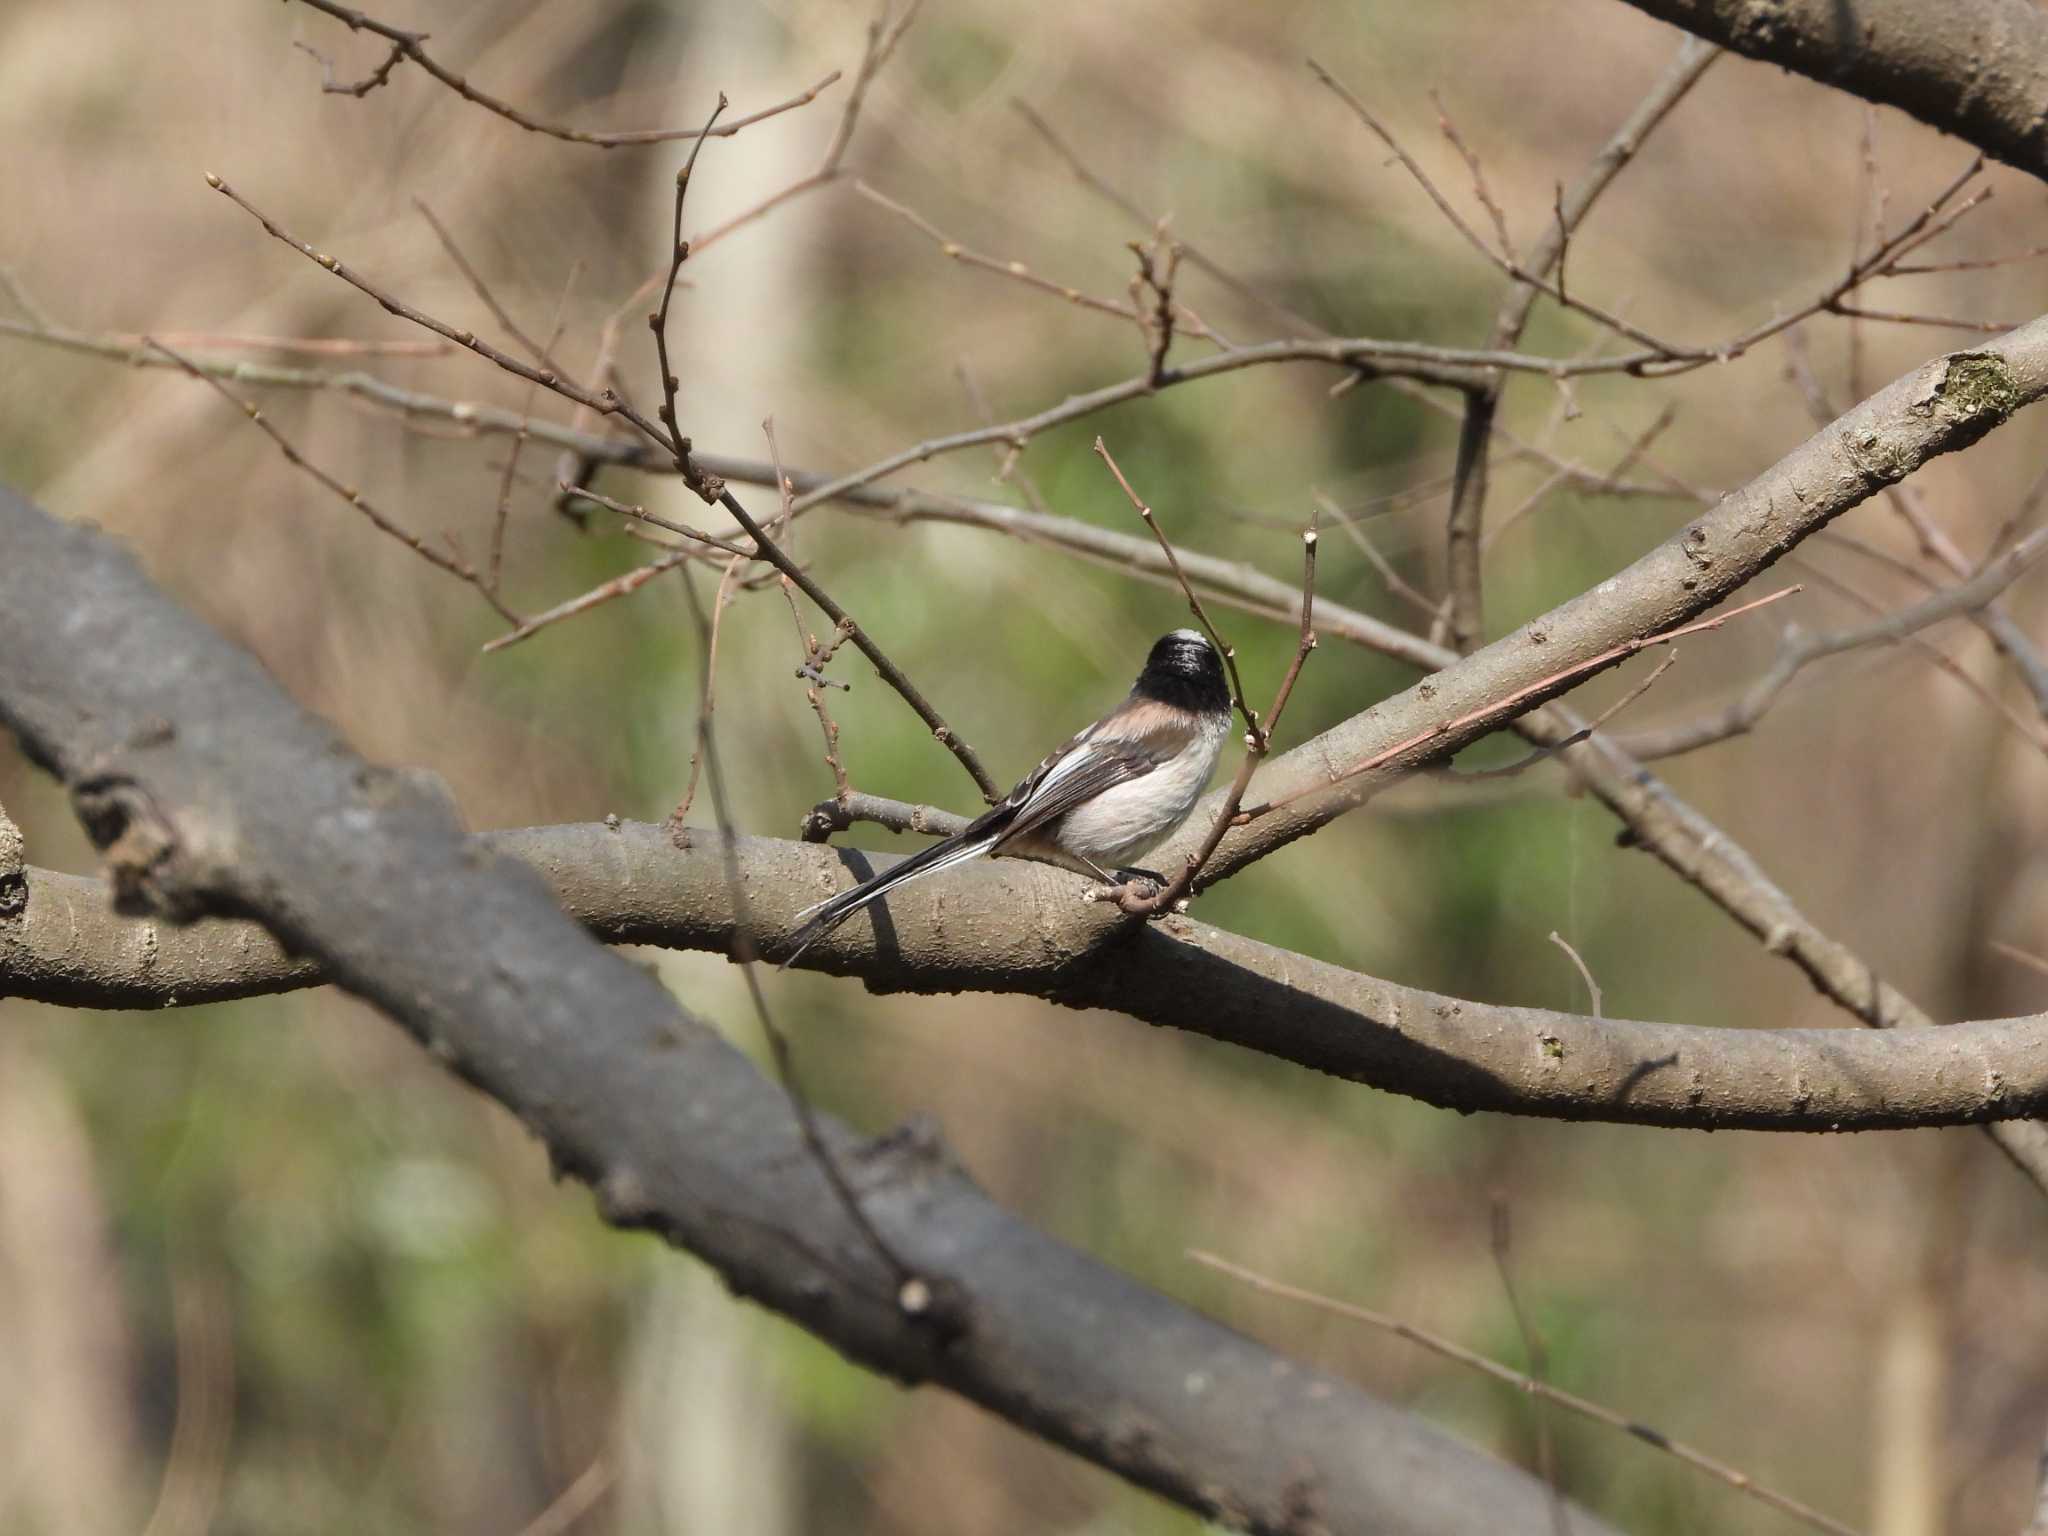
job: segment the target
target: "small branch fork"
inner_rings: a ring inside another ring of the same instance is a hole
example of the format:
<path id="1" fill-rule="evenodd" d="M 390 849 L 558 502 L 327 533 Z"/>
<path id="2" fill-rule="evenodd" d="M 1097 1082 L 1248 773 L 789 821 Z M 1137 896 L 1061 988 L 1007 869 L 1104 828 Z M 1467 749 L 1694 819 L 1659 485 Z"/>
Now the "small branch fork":
<path id="1" fill-rule="evenodd" d="M 1192 891 L 1198 876 L 1236 820 L 1243 797 L 1258 766 L 1270 750 L 1271 735 L 1289 699 L 1309 653 L 1318 646 L 1312 625 L 1318 532 L 1315 512 L 1301 536 L 1304 554 L 1298 644 L 1263 724 L 1246 699 L 1233 648 L 1225 641 L 1208 616 L 1156 520 L 1153 509 L 1138 496 L 1099 436 L 1093 445 L 1144 522 L 1158 540 L 1195 617 L 1220 652 L 1227 669 L 1233 703 L 1245 722 L 1245 753 L 1237 773 L 1198 851 L 1187 857 L 1183 869 L 1162 889 L 1149 880 L 1124 882 L 1114 886 L 1088 890 L 1087 900 L 1113 902 L 1124 912 L 1141 918 L 1176 909 Z"/>
<path id="2" fill-rule="evenodd" d="M 1163 220 L 1149 245 L 1136 240 L 1127 243 L 1138 264 L 1130 285 L 1132 307 L 1149 347 L 1149 379 L 1155 388 L 1166 378 L 1166 360 L 1174 338 L 1176 311 L 1174 286 L 1183 253 L 1180 246 L 1168 238 Z"/>
<path id="3" fill-rule="evenodd" d="M 666 129 L 608 132 L 580 130 L 535 119 L 517 108 L 470 85 L 466 79 L 433 59 L 422 46 L 431 34 L 402 29 L 331 0 L 299 0 L 302 4 L 335 18 L 354 31 L 367 31 L 391 44 L 386 58 L 366 77 L 350 84 L 338 81 L 333 62 L 305 43 L 295 45 L 319 61 L 323 69 L 323 92 L 361 98 L 388 82 L 400 62 L 411 62 L 459 96 L 525 130 L 559 140 L 601 148 L 654 144 L 703 137 L 713 130 Z M 727 137 L 746 127 L 810 103 L 842 76 L 836 69 L 811 88 L 787 100 L 736 120 L 715 132 Z"/>

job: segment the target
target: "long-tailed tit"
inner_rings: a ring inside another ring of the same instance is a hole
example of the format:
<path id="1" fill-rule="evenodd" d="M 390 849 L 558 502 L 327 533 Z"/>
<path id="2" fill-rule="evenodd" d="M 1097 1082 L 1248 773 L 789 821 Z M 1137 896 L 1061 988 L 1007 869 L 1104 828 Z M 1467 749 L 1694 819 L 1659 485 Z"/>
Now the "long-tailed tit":
<path id="1" fill-rule="evenodd" d="M 979 856 L 1028 858 L 1057 864 L 1114 883 L 1124 862 L 1163 842 L 1184 824 L 1211 777 L 1230 724 L 1232 705 L 1220 658 L 1206 635 L 1182 628 L 1155 642 L 1130 693 L 1114 709 L 1049 754 L 1006 797 L 962 830 L 816 906 L 797 934 L 785 965 L 853 915 L 901 885 Z"/>

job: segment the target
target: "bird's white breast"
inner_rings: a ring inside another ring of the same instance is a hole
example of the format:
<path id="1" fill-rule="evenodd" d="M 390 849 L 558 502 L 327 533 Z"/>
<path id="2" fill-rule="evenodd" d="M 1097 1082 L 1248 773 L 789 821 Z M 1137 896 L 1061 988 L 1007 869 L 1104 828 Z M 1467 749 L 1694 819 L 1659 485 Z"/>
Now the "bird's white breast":
<path id="1" fill-rule="evenodd" d="M 1229 728 L 1229 717 L 1221 717 L 1205 726 L 1180 754 L 1142 777 L 1110 787 L 1067 814 L 1058 825 L 1055 841 L 1064 850 L 1092 861 L 1108 870 L 1164 841 L 1185 822 L 1209 782 Z"/>

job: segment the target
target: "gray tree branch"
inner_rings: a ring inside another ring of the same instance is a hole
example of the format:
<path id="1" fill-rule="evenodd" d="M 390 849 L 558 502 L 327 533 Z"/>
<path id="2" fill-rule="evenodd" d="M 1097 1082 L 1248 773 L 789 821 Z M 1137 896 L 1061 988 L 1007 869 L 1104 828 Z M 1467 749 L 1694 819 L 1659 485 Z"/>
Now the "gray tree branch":
<path id="1" fill-rule="evenodd" d="M 592 1185 L 606 1220 L 656 1232 L 712 1262 L 733 1289 L 797 1320 L 860 1362 L 909 1382 L 937 1382 L 1177 1503 L 1259 1531 L 1451 1532 L 1548 1530 L 1548 1496 L 1532 1478 L 1469 1450 L 1341 1382 L 1294 1364 L 1047 1238 L 986 1199 L 929 1136 L 907 1131 L 866 1143 L 834 1124 L 827 1134 L 871 1221 L 949 1304 L 915 1316 L 803 1147 L 784 1095 L 639 969 L 605 951 L 556 908 L 543 884 L 513 861 L 479 855 L 442 802 L 405 776 L 372 767 L 289 701 L 255 661 L 156 592 L 129 556 L 98 534 L 59 524 L 0 488 L 0 715 L 33 758 L 64 781 L 126 907 L 183 921 L 223 914 L 250 917 L 404 1026 L 439 1060 L 522 1117 L 562 1170 Z"/>
<path id="2" fill-rule="evenodd" d="M 1880 105 L 1893 106 L 2035 176 L 2048 177 L 2048 16 L 2027 0 L 1746 0 L 1628 0 L 1637 8 L 1748 57 L 1770 62 Z"/>
<path id="3" fill-rule="evenodd" d="M 1972 1123 L 2048 1113 L 2048 1016 L 1899 1031 L 1720 1028 L 1629 1021 L 1475 1003 L 1386 982 L 1184 918 L 1129 931 L 1117 916 L 1077 899 L 1082 881 L 1038 866 L 1004 862 L 960 871 L 946 883 L 904 887 L 872 923 L 850 923 L 806 952 L 804 964 L 862 979 L 872 991 L 941 994 L 969 990 L 1020 993 L 1197 1033 L 1448 1108 L 1703 1129 L 1850 1131 Z M 286 954 L 253 923 L 214 922 L 153 930 L 108 912 L 102 883 L 31 870 L 29 909 L 10 950 L 7 926 L 0 924 L 0 990 L 83 1006 L 144 1006 L 217 1000 L 321 983 L 320 969 Z M 717 834 L 697 831 L 682 850 L 663 826 L 621 821 L 483 834 L 476 843 L 537 870 L 568 913 L 607 941 L 733 954 L 736 918 Z M 742 887 L 771 958 L 805 906 L 865 857 L 779 839 L 741 837 L 737 852 Z"/>

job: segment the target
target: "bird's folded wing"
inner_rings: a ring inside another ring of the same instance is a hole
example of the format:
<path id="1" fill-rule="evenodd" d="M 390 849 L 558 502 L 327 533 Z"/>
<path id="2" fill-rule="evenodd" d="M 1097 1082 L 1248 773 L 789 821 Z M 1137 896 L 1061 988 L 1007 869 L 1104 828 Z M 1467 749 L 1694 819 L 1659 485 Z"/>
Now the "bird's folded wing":
<path id="1" fill-rule="evenodd" d="M 1176 717 L 1134 722 L 1151 728 L 1106 740 L 1100 725 L 1080 734 L 1042 763 L 1011 797 L 1018 805 L 997 847 L 1045 827 L 1110 787 L 1145 776 L 1187 747 L 1193 731 Z"/>

